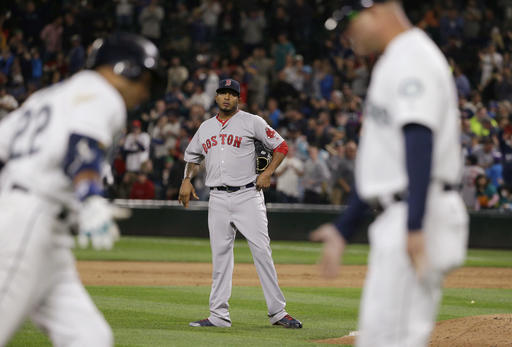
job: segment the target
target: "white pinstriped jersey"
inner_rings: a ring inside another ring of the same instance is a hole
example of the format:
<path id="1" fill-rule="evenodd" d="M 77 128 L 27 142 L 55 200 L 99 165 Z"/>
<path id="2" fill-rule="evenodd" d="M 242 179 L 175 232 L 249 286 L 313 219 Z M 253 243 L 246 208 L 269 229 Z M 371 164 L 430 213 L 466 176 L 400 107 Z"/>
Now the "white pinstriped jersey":
<path id="1" fill-rule="evenodd" d="M 98 73 L 89 70 L 78 73 L 68 80 L 37 92 L 33 95 L 18 109 L 9 114 L 0 124 L 0 159 L 7 163 L 1 172 L 0 184 L 2 188 L 14 183 L 24 186 L 34 193 L 66 203 L 73 203 L 75 199 L 71 179 L 64 174 L 63 160 L 67 151 L 69 136 L 73 133 L 80 134 L 94 139 L 107 149 L 113 145 L 113 138 L 119 138 L 126 123 L 126 108 L 120 94 Z"/>
<path id="2" fill-rule="evenodd" d="M 255 181 L 257 177 L 255 170 L 255 155 L 254 139 L 259 139 L 268 149 L 275 149 L 285 140 L 259 116 L 239 110 L 236 114 L 223 124 L 217 117 L 213 117 L 203 122 L 189 144 L 185 153 L 185 161 L 198 164 L 205 158 L 206 170 L 206 179 L 205 184 L 210 187 L 226 185 L 231 186 L 242 186 Z"/>
<path id="3" fill-rule="evenodd" d="M 392 40 L 375 66 L 368 92 L 364 113 L 364 121 L 356 163 L 356 182 L 359 194 L 364 200 L 405 190 L 408 184 L 405 160 L 405 144 L 402 127 L 410 122 L 428 127 L 433 132 L 432 179 L 446 183 L 455 184 L 460 182 L 462 167 L 462 158 L 459 140 L 459 116 L 456 89 L 449 65 L 441 52 L 421 29 L 410 29 Z"/>

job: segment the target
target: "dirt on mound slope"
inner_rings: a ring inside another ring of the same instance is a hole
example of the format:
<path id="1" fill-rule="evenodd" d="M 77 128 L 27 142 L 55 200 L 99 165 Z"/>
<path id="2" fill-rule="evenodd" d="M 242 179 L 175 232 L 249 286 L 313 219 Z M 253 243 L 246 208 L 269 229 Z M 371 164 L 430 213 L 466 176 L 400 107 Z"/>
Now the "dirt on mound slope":
<path id="1" fill-rule="evenodd" d="M 429 347 L 451 347 L 455 346 L 462 347 L 508 347 L 512 346 L 512 314 L 502 314 L 498 315 L 488 315 L 465 317 L 437 322 L 430 341 Z M 355 337 L 351 336 L 343 336 L 345 337 L 313 341 L 317 343 L 322 343 L 340 345 L 355 344 Z"/>

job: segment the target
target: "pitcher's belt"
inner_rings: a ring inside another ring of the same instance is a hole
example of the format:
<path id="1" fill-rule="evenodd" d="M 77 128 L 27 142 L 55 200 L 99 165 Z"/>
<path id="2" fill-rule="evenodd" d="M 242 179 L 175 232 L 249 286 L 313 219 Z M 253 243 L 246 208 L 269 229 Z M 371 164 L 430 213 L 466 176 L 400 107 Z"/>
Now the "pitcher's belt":
<path id="1" fill-rule="evenodd" d="M 245 188 L 250 188 L 255 186 L 256 185 L 252 182 L 244 186 L 222 186 L 210 187 L 210 190 L 214 190 L 225 191 L 229 193 L 238 191 L 239 190 Z"/>
<path id="2" fill-rule="evenodd" d="M 378 197 L 367 201 L 368 205 L 372 208 L 378 213 L 382 212 L 388 207 L 392 204 L 398 202 L 405 201 L 407 197 L 407 192 L 398 192 L 391 194 L 386 197 Z M 454 184 L 442 183 L 442 190 L 446 192 L 451 191 L 458 191 L 462 188 L 460 184 Z"/>

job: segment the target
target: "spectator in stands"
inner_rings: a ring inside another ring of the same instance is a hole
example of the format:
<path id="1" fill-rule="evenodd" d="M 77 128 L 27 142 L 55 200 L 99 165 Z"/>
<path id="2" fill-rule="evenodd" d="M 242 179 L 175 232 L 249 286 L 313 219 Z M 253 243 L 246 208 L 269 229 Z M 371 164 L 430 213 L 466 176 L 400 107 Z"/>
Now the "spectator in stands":
<path id="1" fill-rule="evenodd" d="M 266 26 L 266 21 L 264 13 L 261 9 L 255 7 L 251 7 L 247 12 L 241 12 L 241 29 L 243 33 L 243 42 L 245 46 L 245 50 L 250 54 L 255 47 L 260 46 L 263 42 L 263 37 L 264 30 Z"/>
<path id="2" fill-rule="evenodd" d="M 36 8 L 34 1 L 28 1 L 24 10 L 21 14 L 21 27 L 25 35 L 28 42 L 36 46 L 39 42 L 39 35 L 44 24 L 42 16 Z"/>
<path id="3" fill-rule="evenodd" d="M 171 127 L 168 122 L 168 118 L 166 114 L 161 115 L 156 124 L 153 128 L 150 134 L 153 148 L 153 154 L 155 170 L 158 172 L 162 172 L 168 155 L 169 155 L 172 147 L 168 147 L 168 138 L 172 136 L 171 133 Z"/>
<path id="4" fill-rule="evenodd" d="M 132 185 L 130 193 L 130 199 L 142 199 L 146 200 L 155 198 L 155 188 L 153 182 L 150 181 L 145 173 L 140 173 L 137 175 L 137 179 Z"/>
<path id="5" fill-rule="evenodd" d="M 491 44 L 486 47 L 486 49 L 480 52 L 479 55 L 481 67 L 481 71 L 480 88 L 483 89 L 491 79 L 494 70 L 501 72 L 503 65 L 503 57 L 500 53 L 496 51 L 494 44 Z"/>
<path id="6" fill-rule="evenodd" d="M 47 61 L 55 59 L 57 54 L 61 50 L 62 46 L 62 35 L 63 29 L 61 16 L 56 16 L 54 20 L 50 23 L 46 25 L 40 33 L 40 37 L 44 44 L 44 61 Z"/>
<path id="7" fill-rule="evenodd" d="M 81 40 L 79 35 L 75 35 L 71 38 L 72 46 L 69 55 L 69 70 L 70 74 L 74 74 L 83 68 L 85 64 L 85 49 L 81 44 Z"/>
<path id="8" fill-rule="evenodd" d="M 287 155 L 279 167 L 276 169 L 275 174 L 277 177 L 276 187 L 277 195 L 277 202 L 286 203 L 294 203 L 299 202 L 301 193 L 299 183 L 299 179 L 304 173 L 304 165 L 301 160 L 295 157 L 295 148 L 291 145 Z"/>
<path id="9" fill-rule="evenodd" d="M 512 188 L 509 186 L 502 186 L 500 189 L 500 200 L 499 205 L 501 210 L 508 211 L 512 211 Z"/>
<path id="10" fill-rule="evenodd" d="M 466 157 L 466 161 L 465 165 L 463 169 L 462 180 L 462 188 L 461 193 L 464 201 L 468 209 L 474 209 L 476 206 L 476 178 L 480 176 L 484 176 L 485 172 L 483 168 L 477 165 L 477 159 L 475 155 L 470 155 Z"/>
<path id="11" fill-rule="evenodd" d="M 464 18 L 464 37 L 468 40 L 473 41 L 477 39 L 480 32 L 480 27 L 481 29 L 480 23 L 482 19 L 483 15 L 482 11 L 480 9 L 477 4 L 477 0 L 469 0 L 463 14 Z"/>
<path id="12" fill-rule="evenodd" d="M 211 42 L 215 37 L 218 21 L 219 16 L 222 10 L 222 6 L 220 5 L 219 1 L 215 0 L 204 0 L 198 9 L 202 17 L 202 21 L 205 26 L 206 30 L 206 39 Z"/>
<path id="13" fill-rule="evenodd" d="M 134 120 L 132 123 L 132 130 L 126 137 L 124 144 L 123 149 L 126 155 L 126 165 L 127 175 L 133 176 L 140 171 L 143 162 L 149 159 L 149 152 L 151 139 L 148 133 L 141 131 L 141 122 L 138 120 Z"/>
<path id="14" fill-rule="evenodd" d="M 503 180 L 503 166 L 501 160 L 501 155 L 499 152 L 495 152 L 492 165 L 488 167 L 485 171 L 486 175 L 489 179 L 492 185 L 496 188 L 498 188 L 503 185 L 504 181 Z"/>
<path id="15" fill-rule="evenodd" d="M 273 55 L 275 64 L 274 67 L 275 71 L 281 71 L 285 67 L 287 56 L 295 56 L 295 48 L 293 44 L 289 41 L 286 32 L 280 32 L 277 37 L 277 42 L 273 49 Z"/>
<path id="16" fill-rule="evenodd" d="M 161 23 L 165 16 L 164 8 L 158 4 L 158 0 L 151 0 L 148 6 L 145 7 L 141 12 L 139 16 L 139 23 L 141 27 L 141 34 L 150 39 L 156 44 L 159 45 L 160 40 L 161 36 Z"/>
<path id="17" fill-rule="evenodd" d="M 349 141 L 345 146 L 345 155 L 337 166 L 336 170 L 333 174 L 334 180 L 333 192 L 331 194 L 331 202 L 334 204 L 345 204 L 351 192 L 354 182 L 354 178 L 355 160 L 357 152 L 357 144 L 353 141 Z"/>
<path id="18" fill-rule="evenodd" d="M 473 154 L 476 156 L 478 165 L 485 169 L 491 167 L 494 163 L 494 159 L 499 153 L 497 153 L 495 145 L 493 139 L 490 137 L 483 137 L 479 146 L 475 150 L 474 148 Z"/>
<path id="19" fill-rule="evenodd" d="M 278 129 L 280 121 L 285 117 L 279 108 L 278 103 L 276 99 L 272 97 L 271 96 L 268 100 L 267 107 L 267 116 L 269 120 L 269 123 L 273 129 Z"/>
<path id="20" fill-rule="evenodd" d="M 176 151 L 175 153 L 174 160 L 168 174 L 169 175 L 166 194 L 166 198 L 170 200 L 177 200 L 179 195 L 179 191 L 182 181 L 184 170 L 185 169 L 184 152 Z"/>
<path id="21" fill-rule="evenodd" d="M 15 57 L 10 50 L 10 48 L 6 46 L 2 50 L 0 57 L 0 72 L 4 74 L 2 75 L 9 76 L 11 72 L 11 68 L 14 61 Z"/>
<path id="22" fill-rule="evenodd" d="M 471 131 L 478 137 L 489 136 L 491 131 L 483 124 L 488 121 L 492 127 L 497 127 L 497 122 L 493 119 L 489 119 L 488 113 L 486 107 L 481 106 L 477 109 L 476 113 L 470 120 Z"/>
<path id="23" fill-rule="evenodd" d="M 115 11 L 116 13 L 116 19 L 118 27 L 122 30 L 128 30 L 131 28 L 133 21 L 133 0 L 113 0 L 117 3 Z"/>
<path id="24" fill-rule="evenodd" d="M 271 76 L 273 65 L 273 60 L 267 57 L 265 48 L 261 46 L 256 46 L 253 50 L 252 55 L 247 58 L 244 62 L 244 66 L 250 77 L 248 86 L 249 98 L 250 102 L 255 102 L 259 105 L 263 106 L 265 103 L 265 99 L 269 83 L 269 77 Z"/>
<path id="25" fill-rule="evenodd" d="M 190 108 L 194 105 L 199 105 L 205 110 L 209 110 L 210 106 L 212 105 L 213 101 L 212 97 L 205 92 L 203 87 L 200 83 L 196 83 L 194 88 L 194 92 L 188 100 L 187 99 L 186 105 Z"/>
<path id="26" fill-rule="evenodd" d="M 455 7 L 453 7 L 446 10 L 445 14 L 441 16 L 440 23 L 440 35 L 441 45 L 447 43 L 449 38 L 454 38 L 458 40 L 462 39 L 463 36 L 464 20 L 463 18 Z"/>
<path id="27" fill-rule="evenodd" d="M 168 70 L 168 82 L 167 91 L 170 91 L 174 87 L 181 87 L 183 83 L 187 80 L 189 76 L 189 72 L 187 68 L 182 64 L 179 57 L 176 56 L 172 58 L 170 66 Z"/>
<path id="28" fill-rule="evenodd" d="M 32 48 L 31 51 L 31 64 L 32 70 L 31 77 L 33 81 L 39 82 L 41 79 L 43 75 L 43 63 L 39 53 L 39 50 L 36 48 Z"/>
<path id="29" fill-rule="evenodd" d="M 223 8 L 218 20 L 217 37 L 220 43 L 220 47 L 226 47 L 227 41 L 232 40 L 238 41 L 237 40 L 240 34 L 240 19 L 239 10 L 237 7 L 238 3 L 234 0 L 223 1 Z"/>
<path id="30" fill-rule="evenodd" d="M 80 37 L 82 30 L 81 26 L 77 22 L 73 13 L 68 11 L 64 16 L 62 36 L 62 44 L 64 51 L 70 50 L 73 46 L 73 38 Z"/>
<path id="31" fill-rule="evenodd" d="M 497 207 L 499 202 L 499 196 L 495 187 L 491 183 L 489 179 L 485 175 L 478 175 L 475 180 L 476 192 L 476 203 L 475 210 L 486 209 L 492 209 Z"/>
<path id="32" fill-rule="evenodd" d="M 466 98 L 470 96 L 471 92 L 471 87 L 470 82 L 466 75 L 462 72 L 461 68 L 457 65 L 456 65 L 452 68 L 454 68 L 454 72 L 455 82 L 457 89 L 459 95 Z"/>
<path id="33" fill-rule="evenodd" d="M 304 166 L 304 175 L 303 179 L 304 189 L 304 203 L 315 204 L 323 204 L 328 202 L 327 197 L 328 182 L 330 178 L 330 173 L 326 164 L 319 156 L 319 149 L 315 146 L 309 146 L 309 155 L 310 157 L 306 162 Z"/>

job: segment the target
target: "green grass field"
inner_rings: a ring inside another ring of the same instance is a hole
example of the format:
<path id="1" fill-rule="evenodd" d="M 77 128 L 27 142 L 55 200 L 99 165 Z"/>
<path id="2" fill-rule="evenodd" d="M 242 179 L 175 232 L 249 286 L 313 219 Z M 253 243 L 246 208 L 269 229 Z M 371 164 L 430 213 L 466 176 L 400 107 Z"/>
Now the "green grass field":
<path id="1" fill-rule="evenodd" d="M 287 310 L 304 322 L 304 328 L 300 330 L 290 330 L 269 326 L 262 290 L 258 287 L 234 287 L 230 303 L 233 325 L 230 329 L 212 328 L 201 329 L 188 327 L 189 321 L 205 318 L 208 314 L 209 286 L 125 287 L 90 286 L 86 288 L 113 329 L 117 346 L 314 346 L 313 340 L 339 337 L 356 329 L 358 308 L 361 288 L 282 288 L 287 300 Z M 184 261 L 210 262 L 209 240 L 201 239 L 154 238 L 124 237 L 111 252 L 98 252 L 90 250 L 76 250 L 76 257 L 81 260 Z M 438 320 L 476 315 L 512 312 L 512 290 L 482 289 L 445 289 Z M 313 264 L 318 260 L 321 245 L 304 242 L 283 242 L 273 241 L 272 246 L 275 263 Z M 467 266 L 494 266 L 503 267 L 512 266 L 512 251 L 469 250 Z M 50 346 L 49 340 L 28 322 L 16 335 L 8 346 Z M 344 264 L 365 264 L 368 247 L 363 245 L 350 245 L 344 259 Z M 245 240 L 236 241 L 235 252 L 236 262 L 252 262 L 249 249 Z"/>

